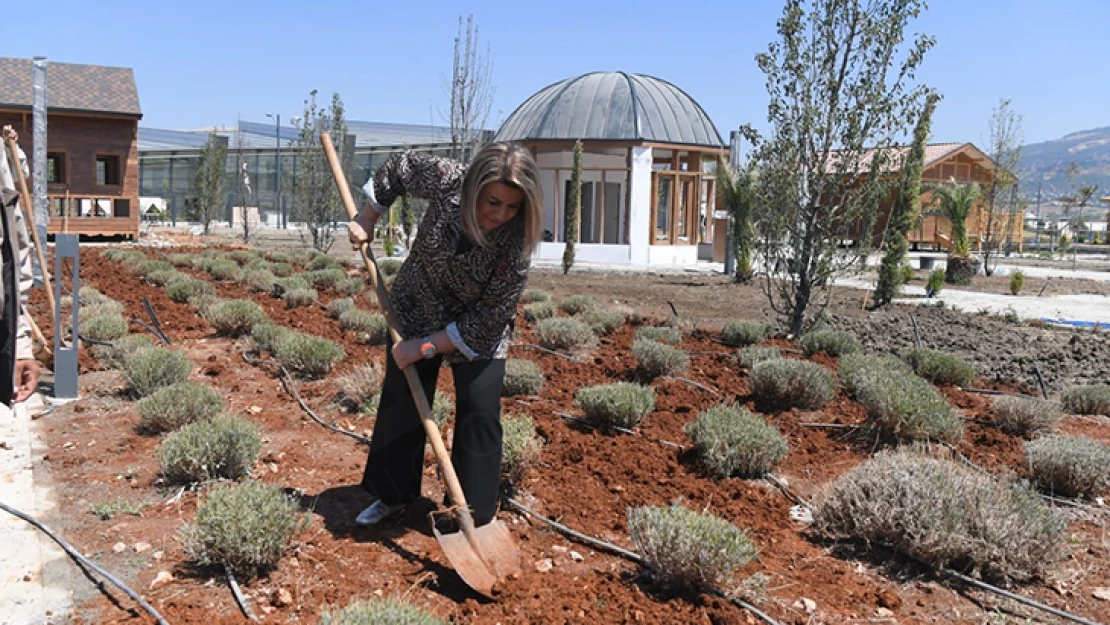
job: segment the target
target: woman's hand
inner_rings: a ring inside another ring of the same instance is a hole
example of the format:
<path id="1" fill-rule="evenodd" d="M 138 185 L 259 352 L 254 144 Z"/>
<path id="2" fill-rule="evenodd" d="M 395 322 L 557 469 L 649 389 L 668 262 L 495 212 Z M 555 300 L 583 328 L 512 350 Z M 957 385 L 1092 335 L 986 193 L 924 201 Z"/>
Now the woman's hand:
<path id="1" fill-rule="evenodd" d="M 403 370 L 408 366 L 423 359 L 420 349 L 424 339 L 409 339 L 394 344 L 392 351 L 393 358 L 399 369 Z"/>
<path id="2" fill-rule="evenodd" d="M 358 250 L 363 243 L 369 243 L 373 241 L 374 227 L 377 221 L 378 215 L 371 207 L 363 210 L 355 219 L 348 222 L 348 229 L 349 239 L 352 245 L 353 249 Z"/>

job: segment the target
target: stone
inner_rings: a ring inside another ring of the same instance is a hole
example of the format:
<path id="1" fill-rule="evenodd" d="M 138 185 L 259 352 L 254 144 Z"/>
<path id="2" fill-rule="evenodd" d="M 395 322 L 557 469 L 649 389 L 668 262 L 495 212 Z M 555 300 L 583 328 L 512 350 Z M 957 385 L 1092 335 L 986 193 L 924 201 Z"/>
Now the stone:
<path id="1" fill-rule="evenodd" d="M 150 585 L 150 590 L 154 590 L 174 581 L 173 575 L 168 571 L 160 571 Z"/>
<path id="2" fill-rule="evenodd" d="M 546 558 L 536 562 L 535 567 L 537 571 L 542 573 L 550 571 L 553 567 L 553 560 L 550 558 Z"/>
<path id="3" fill-rule="evenodd" d="M 880 607 L 876 611 L 876 616 L 880 618 L 890 618 L 894 616 L 894 612 L 887 608 Z"/>
<path id="4" fill-rule="evenodd" d="M 572 561 L 576 562 L 580 562 L 584 561 L 584 557 L 576 551 L 569 551 L 569 555 Z"/>
<path id="5" fill-rule="evenodd" d="M 817 605 L 815 601 L 808 598 L 803 597 L 794 603 L 792 607 L 803 610 L 808 614 L 812 614 L 817 610 Z"/>
<path id="6" fill-rule="evenodd" d="M 142 553 L 152 548 L 151 544 L 147 542 L 137 542 L 133 547 L 136 553 Z"/>
<path id="7" fill-rule="evenodd" d="M 286 588 L 279 588 L 271 595 L 271 603 L 276 607 L 284 607 L 289 605 L 294 601 L 291 594 Z"/>
<path id="8" fill-rule="evenodd" d="M 113 546 L 112 551 L 116 553 L 121 553 L 127 549 L 127 545 L 122 542 L 118 542 Z"/>
<path id="9" fill-rule="evenodd" d="M 1096 598 L 1103 601 L 1110 601 L 1110 587 L 1098 587 L 1093 590 L 1092 595 Z"/>

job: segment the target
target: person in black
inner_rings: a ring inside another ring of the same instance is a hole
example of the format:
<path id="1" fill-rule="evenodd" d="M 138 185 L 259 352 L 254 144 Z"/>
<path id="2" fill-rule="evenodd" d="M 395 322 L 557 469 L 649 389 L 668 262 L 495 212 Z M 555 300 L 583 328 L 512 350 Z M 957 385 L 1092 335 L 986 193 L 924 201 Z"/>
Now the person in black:
<path id="1" fill-rule="evenodd" d="M 456 396 L 456 420 L 451 459 L 477 526 L 493 520 L 497 505 L 502 449 L 500 398 L 516 308 L 526 283 L 532 256 L 541 238 L 543 207 L 538 170 L 530 152 L 519 144 L 493 143 L 478 150 L 469 166 L 411 150 L 391 156 L 375 173 L 364 187 L 368 200 L 358 216 L 349 223 L 349 238 L 356 247 L 369 240 L 379 216 L 403 193 L 429 202 L 411 249 L 390 289 L 403 340 L 387 349 L 386 373 L 362 485 L 377 500 L 357 517 L 356 523 L 368 527 L 396 514 L 420 493 L 426 435 L 402 370 L 410 366 L 416 367 L 430 406 L 433 401 L 439 370 L 444 361 L 452 367 Z"/>
<path id="2" fill-rule="evenodd" d="M 30 240 L 19 204 L 20 195 L 16 189 L 15 176 L 21 171 L 25 178 L 28 174 L 24 152 L 17 148 L 18 154 L 11 154 L 6 146 L 6 140 L 18 141 L 18 133 L 10 126 L 4 126 L 0 131 L 5 146 L 0 154 L 0 247 L 0 308 L 3 312 L 0 324 L 0 404 L 10 409 L 14 403 L 25 401 L 34 393 L 38 385 L 39 367 L 34 358 L 30 327 L 26 314 L 25 306 L 33 280 L 30 253 Z"/>

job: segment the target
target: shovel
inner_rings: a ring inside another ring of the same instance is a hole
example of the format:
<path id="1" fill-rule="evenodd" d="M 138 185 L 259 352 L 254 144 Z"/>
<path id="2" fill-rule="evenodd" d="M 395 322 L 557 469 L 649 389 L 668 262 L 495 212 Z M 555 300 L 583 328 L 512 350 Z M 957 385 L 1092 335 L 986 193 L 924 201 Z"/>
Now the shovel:
<path id="1" fill-rule="evenodd" d="M 434 535 L 458 574 L 469 586 L 487 596 L 491 596 L 494 585 L 506 577 L 519 575 L 521 571 L 519 557 L 507 527 L 502 521 L 495 520 L 479 528 L 475 527 L 471 513 L 430 407 L 415 369 L 411 366 L 405 368 L 404 372 L 427 435 L 430 441 L 456 511 L 461 532 L 442 534 L 433 526 Z M 387 320 L 393 343 L 403 340 L 398 331 L 396 314 L 390 297 L 369 245 L 365 243 L 360 247 L 364 262 Z M 352 220 L 357 216 L 357 210 L 329 133 L 321 133 L 321 142 L 348 217 Z"/>

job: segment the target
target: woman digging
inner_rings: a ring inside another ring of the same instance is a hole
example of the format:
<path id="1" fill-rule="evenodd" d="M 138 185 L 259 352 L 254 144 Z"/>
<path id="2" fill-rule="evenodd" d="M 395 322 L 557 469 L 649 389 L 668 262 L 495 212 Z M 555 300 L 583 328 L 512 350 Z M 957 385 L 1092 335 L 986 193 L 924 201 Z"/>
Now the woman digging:
<path id="1" fill-rule="evenodd" d="M 401 194 L 424 199 L 429 203 L 412 247 L 392 285 L 391 294 L 403 340 L 388 347 L 385 378 L 362 485 L 377 500 L 357 516 L 356 524 L 369 527 L 399 513 L 420 494 L 426 435 L 402 369 L 414 366 L 431 406 L 442 362 L 452 367 L 456 396 L 456 420 L 451 458 L 477 527 L 494 520 L 498 498 L 502 452 L 500 400 L 516 308 L 526 283 L 532 255 L 541 237 L 542 198 L 538 172 L 529 150 L 515 144 L 495 143 L 481 148 L 467 168 L 454 161 L 416 152 L 396 153 L 379 168 L 363 188 L 368 200 L 357 217 L 349 223 L 349 238 L 356 248 L 371 239 L 377 219 Z"/>

